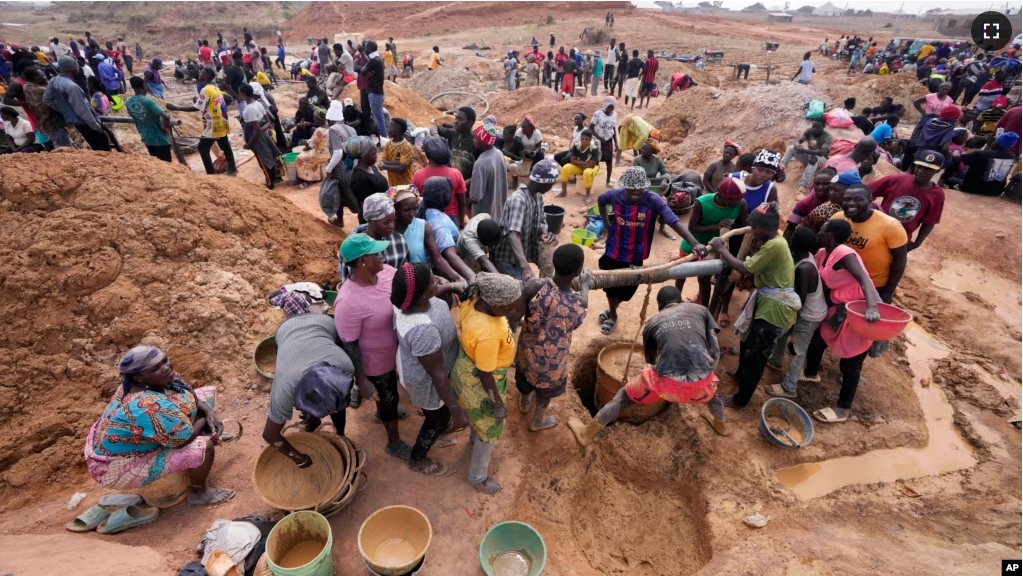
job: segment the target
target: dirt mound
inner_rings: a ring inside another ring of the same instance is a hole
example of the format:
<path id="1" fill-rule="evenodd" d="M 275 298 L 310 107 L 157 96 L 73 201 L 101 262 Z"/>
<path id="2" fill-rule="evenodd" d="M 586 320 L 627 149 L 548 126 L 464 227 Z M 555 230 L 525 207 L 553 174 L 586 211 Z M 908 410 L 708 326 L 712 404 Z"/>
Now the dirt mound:
<path id="1" fill-rule="evenodd" d="M 134 124 L 118 124 L 110 125 L 121 147 L 127 152 L 135 154 L 148 154 L 148 150 L 142 142 L 138 131 Z M 200 113 L 176 112 L 170 112 L 173 120 L 179 120 L 183 123 L 175 128 L 177 137 L 198 137 L 202 135 L 203 129 L 202 119 Z M 127 109 L 122 106 L 121 110 L 109 112 L 109 116 L 117 116 L 128 117 Z M 150 96 L 156 103 L 166 110 L 166 102 L 162 99 Z M 182 104 L 181 99 L 176 102 Z M 126 100 L 129 96 L 123 95 Z"/>
<path id="2" fill-rule="evenodd" d="M 513 92 L 501 91 L 489 94 L 490 113 L 496 115 L 501 125 L 521 122 L 524 116 L 530 115 L 545 137 L 556 135 L 565 139 L 570 138 L 573 124 L 573 115 L 577 112 L 582 112 L 589 117 L 601 107 L 603 96 L 575 98 L 562 100 L 552 89 L 544 87 L 526 87 Z"/>
<path id="3" fill-rule="evenodd" d="M 842 74 L 827 76 L 827 82 L 821 82 L 823 91 L 831 97 L 830 103 L 839 107 L 844 99 L 855 96 L 857 102 L 856 107 L 858 112 L 864 108 L 878 106 L 882 97 L 891 96 L 896 104 L 903 104 L 906 108 L 905 122 L 914 122 L 919 118 L 919 114 L 911 104 L 915 99 L 928 93 L 926 88 L 917 81 L 914 74 L 901 73 L 887 76 L 863 75 L 846 76 Z"/>
<path id="4" fill-rule="evenodd" d="M 237 179 L 207 176 L 145 156 L 120 165 L 117 179 L 108 172 L 112 153 L 56 152 L 25 171 L 26 156 L 15 156 L 0 165 L 0 231 L 7 240 L 0 249 L 0 310 L 6 325 L 0 336 L 0 361 L 6 368 L 0 378 L 0 504 L 9 503 L 17 489 L 65 479 L 69 467 L 81 467 L 84 436 L 117 386 L 116 362 L 122 352 L 146 339 L 162 345 L 185 380 L 198 385 L 216 384 L 228 397 L 257 382 L 249 359 L 254 342 L 273 331 L 282 316 L 264 302 L 265 296 L 287 281 L 334 282 L 334 257 L 342 233 L 295 210 L 286 199 Z"/>
<path id="5" fill-rule="evenodd" d="M 431 121 L 444 118 L 444 114 L 425 99 L 414 91 L 391 82 L 387 82 L 384 89 L 385 95 L 384 106 L 392 118 L 397 117 L 412 121 L 416 125 L 420 127 L 427 127 L 431 125 Z M 356 86 L 353 82 L 344 89 L 339 99 L 352 98 L 357 104 L 360 100 L 360 95 Z"/>
<path id="6" fill-rule="evenodd" d="M 413 91 L 428 101 L 436 95 L 446 92 L 464 92 L 483 95 L 487 89 L 482 78 L 467 67 L 458 67 L 445 65 L 434 71 L 427 70 L 416 74 L 413 78 L 402 84 L 406 88 Z M 432 103 L 440 110 L 453 110 L 463 106 L 474 106 L 479 111 L 483 110 L 482 101 L 478 98 L 459 94 L 441 97 Z"/>
<path id="7" fill-rule="evenodd" d="M 388 17 L 382 19 L 379 6 L 371 3 L 309 4 L 287 23 L 292 36 L 321 36 L 327 31 L 359 32 L 369 37 L 419 37 L 432 33 L 478 29 L 525 24 L 542 24 L 550 14 L 560 19 L 569 9 L 572 18 L 602 18 L 610 10 L 619 17 L 633 12 L 636 8 L 629 2 L 573 2 L 570 7 L 556 2 L 526 2 L 493 2 L 422 3 L 414 2 L 391 2 L 387 4 Z"/>
<path id="8" fill-rule="evenodd" d="M 702 85 L 667 99 L 662 105 L 642 114 L 647 121 L 660 129 L 662 142 L 666 143 L 662 155 L 666 161 L 682 161 L 686 167 L 702 172 L 706 162 L 717 156 L 725 139 L 737 141 L 745 150 L 762 147 L 776 148 L 779 141 L 783 144 L 795 140 L 808 126 L 805 116 L 805 104 L 812 99 L 829 100 L 815 87 L 788 82 L 775 85 L 757 85 L 739 90 L 720 90 Z"/>

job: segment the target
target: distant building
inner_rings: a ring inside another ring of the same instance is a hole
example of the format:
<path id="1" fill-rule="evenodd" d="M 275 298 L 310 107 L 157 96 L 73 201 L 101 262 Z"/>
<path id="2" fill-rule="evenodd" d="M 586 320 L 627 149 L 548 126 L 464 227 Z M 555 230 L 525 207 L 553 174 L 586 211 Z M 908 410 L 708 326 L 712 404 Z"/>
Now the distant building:
<path id="1" fill-rule="evenodd" d="M 940 15 L 935 26 L 935 31 L 943 36 L 950 37 L 970 37 L 972 24 L 978 15 L 948 14 L 946 15 Z"/>
<path id="2" fill-rule="evenodd" d="M 766 12 L 766 8 L 762 4 L 758 2 L 741 10 L 743 12 Z"/>
<path id="3" fill-rule="evenodd" d="M 793 20 L 793 15 L 786 13 L 772 13 L 768 15 L 768 21 L 774 23 L 791 23 Z"/>
<path id="4" fill-rule="evenodd" d="M 831 17 L 839 17 L 844 14 L 844 10 L 828 2 L 816 8 L 812 12 L 812 16 Z"/>

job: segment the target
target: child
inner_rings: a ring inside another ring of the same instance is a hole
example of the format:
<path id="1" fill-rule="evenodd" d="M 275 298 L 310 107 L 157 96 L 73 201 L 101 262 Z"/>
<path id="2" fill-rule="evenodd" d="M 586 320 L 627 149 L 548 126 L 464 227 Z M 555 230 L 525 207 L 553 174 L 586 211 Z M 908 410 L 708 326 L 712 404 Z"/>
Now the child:
<path id="1" fill-rule="evenodd" d="M 545 412 L 552 399 L 563 394 L 567 385 L 568 359 L 572 332 L 581 326 L 585 318 L 588 305 L 588 282 L 580 282 L 582 288 L 579 293 L 572 289 L 572 282 L 583 273 L 584 253 L 580 245 L 564 244 L 553 252 L 554 278 L 531 281 L 523 290 L 521 302 L 525 308 L 516 355 L 516 386 L 520 393 L 519 406 L 520 413 L 527 414 L 535 397 L 536 405 L 529 429 L 534 432 L 558 426 L 559 420 L 556 416 L 546 416 Z"/>
<path id="2" fill-rule="evenodd" d="M 90 104 L 95 111 L 97 115 L 102 116 L 106 115 L 110 109 L 110 102 L 108 97 L 105 93 L 101 84 L 96 76 L 88 77 L 88 86 L 92 95 Z"/>
<path id="3" fill-rule="evenodd" d="M 769 385 L 765 390 L 769 395 L 786 398 L 797 398 L 797 383 L 801 378 L 806 359 L 807 350 L 812 337 L 827 313 L 827 305 L 824 297 L 823 286 L 814 256 L 817 251 L 817 235 L 808 227 L 799 227 L 793 232 L 790 250 L 795 263 L 795 290 L 803 304 L 798 313 L 797 322 L 788 333 L 778 338 L 767 364 L 771 368 L 777 371 L 781 371 L 786 344 L 791 340 L 793 355 L 781 384 Z"/>

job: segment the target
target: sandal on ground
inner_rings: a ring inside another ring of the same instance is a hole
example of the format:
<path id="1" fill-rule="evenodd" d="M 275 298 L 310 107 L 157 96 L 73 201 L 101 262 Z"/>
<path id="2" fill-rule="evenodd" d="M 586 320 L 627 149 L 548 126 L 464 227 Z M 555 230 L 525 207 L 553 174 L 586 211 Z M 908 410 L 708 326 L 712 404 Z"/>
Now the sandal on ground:
<path id="1" fill-rule="evenodd" d="M 547 429 L 553 428 L 557 426 L 561 421 L 555 416 L 545 416 L 545 417 L 540 426 L 534 426 L 531 422 L 528 429 L 532 432 L 538 432 Z"/>
<path id="2" fill-rule="evenodd" d="M 779 384 L 773 384 L 775 385 L 770 385 L 765 388 L 766 393 L 771 396 L 776 397 L 791 399 L 797 398 L 797 394 L 788 392 Z"/>
<path id="3" fill-rule="evenodd" d="M 841 417 L 835 412 L 833 408 L 828 407 L 828 408 L 821 409 L 813 412 L 814 418 L 823 423 L 840 423 L 848 420 L 848 415 Z"/>
<path id="4" fill-rule="evenodd" d="M 113 512 L 110 516 L 97 526 L 97 532 L 101 534 L 116 534 L 138 526 L 150 523 L 157 519 L 159 515 L 159 508 L 133 505 L 125 508 L 120 508 Z"/>
<path id="5" fill-rule="evenodd" d="M 399 445 L 394 447 L 388 445 L 385 449 L 387 454 L 401 459 L 406 460 L 411 456 L 412 447 L 403 441 Z"/>
<path id="6" fill-rule="evenodd" d="M 782 372 L 784 368 L 782 364 L 775 364 L 769 360 L 765 363 L 765 367 L 772 370 L 776 372 Z"/>
<path id="7" fill-rule="evenodd" d="M 431 465 L 424 469 L 419 469 L 415 468 L 410 464 L 408 464 L 408 468 L 413 471 L 428 476 L 437 476 L 441 477 L 448 476 L 454 471 L 444 464 L 434 461 Z"/>
<path id="8" fill-rule="evenodd" d="M 604 335 L 609 335 L 613 333 L 616 327 L 617 323 L 617 318 L 607 318 L 602 322 L 601 329 L 601 333 Z"/>
<path id="9" fill-rule="evenodd" d="M 445 438 L 436 441 L 431 447 L 431 449 L 437 449 L 444 448 L 452 446 L 457 445 L 458 441 L 453 438 Z"/>
<path id="10" fill-rule="evenodd" d="M 238 429 L 237 433 L 222 432 L 219 438 L 219 443 L 224 444 L 233 443 L 242 437 L 244 429 L 242 424 L 240 421 L 233 419 L 229 419 L 222 422 L 225 426 L 227 422 L 232 422 L 237 425 Z"/>
<path id="11" fill-rule="evenodd" d="M 188 503 L 193 505 L 204 506 L 210 506 L 220 504 L 228 501 L 235 496 L 235 491 L 228 489 L 206 487 L 201 493 L 189 492 L 188 497 Z"/>
<path id="12" fill-rule="evenodd" d="M 405 420 L 408 416 L 408 411 L 403 408 L 398 408 L 397 411 L 398 416 L 397 420 Z M 378 414 L 374 416 L 373 421 L 374 423 L 381 424 L 383 423 Z"/>
<path id="13" fill-rule="evenodd" d="M 718 317 L 718 325 L 723 328 L 729 326 L 732 320 L 729 314 L 725 312 L 721 312 Z"/>
<path id="14" fill-rule="evenodd" d="M 606 309 L 600 313 L 597 318 L 598 318 L 598 322 L 602 323 L 607 320 L 610 316 L 610 309 Z"/>
<path id="15" fill-rule="evenodd" d="M 797 381 L 804 382 L 818 383 L 821 381 L 820 376 L 816 374 L 811 376 L 806 375 L 803 371 Z"/>
<path id="16" fill-rule="evenodd" d="M 66 529 L 73 532 L 87 532 L 96 529 L 99 525 L 110 517 L 111 511 L 97 504 L 86 510 L 72 521 L 66 525 Z"/>

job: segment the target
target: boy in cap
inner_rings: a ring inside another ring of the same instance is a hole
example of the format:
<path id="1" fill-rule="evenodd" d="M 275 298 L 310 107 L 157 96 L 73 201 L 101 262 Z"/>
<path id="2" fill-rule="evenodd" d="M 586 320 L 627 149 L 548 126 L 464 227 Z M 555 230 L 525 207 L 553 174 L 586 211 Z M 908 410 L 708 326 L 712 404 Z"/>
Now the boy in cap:
<path id="1" fill-rule="evenodd" d="M 910 242 L 906 250 L 911 251 L 921 246 L 924 240 L 941 220 L 945 196 L 944 190 L 931 180 L 942 168 L 945 161 L 944 154 L 930 150 L 921 150 L 916 153 L 913 174 L 895 174 L 883 177 L 869 184 L 873 197 L 881 197 L 881 211 L 901 222 L 909 238 L 919 229 L 916 240 Z"/>

